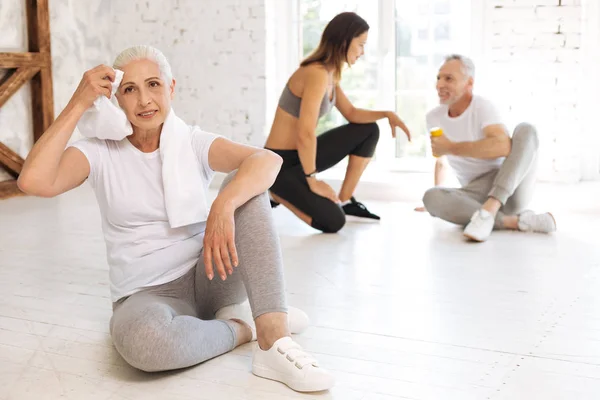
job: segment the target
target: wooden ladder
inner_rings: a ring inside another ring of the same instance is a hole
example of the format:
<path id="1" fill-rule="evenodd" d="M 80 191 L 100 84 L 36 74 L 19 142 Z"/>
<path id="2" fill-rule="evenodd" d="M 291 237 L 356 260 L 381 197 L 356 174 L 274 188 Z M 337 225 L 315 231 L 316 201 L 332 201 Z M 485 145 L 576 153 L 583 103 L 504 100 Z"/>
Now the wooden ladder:
<path id="1" fill-rule="evenodd" d="M 11 96 L 26 82 L 31 81 L 32 99 L 32 114 L 34 142 L 37 141 L 54 120 L 54 109 L 52 79 L 51 56 L 48 0 L 25 0 L 27 13 L 28 52 L 18 53 L 0 53 L 0 68 L 9 69 L 9 73 L 0 80 L 0 109 Z M 7 170 L 14 178 L 0 183 L 0 199 L 24 194 L 18 189 L 16 181 L 24 163 L 23 159 L 16 153 L 0 142 L 0 166 Z"/>

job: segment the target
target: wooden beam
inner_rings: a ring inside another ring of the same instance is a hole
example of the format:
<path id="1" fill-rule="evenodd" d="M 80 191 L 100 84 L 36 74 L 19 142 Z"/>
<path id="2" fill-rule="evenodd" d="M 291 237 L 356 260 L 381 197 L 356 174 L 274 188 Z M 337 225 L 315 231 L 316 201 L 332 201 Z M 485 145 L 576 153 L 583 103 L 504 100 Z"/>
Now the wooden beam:
<path id="1" fill-rule="evenodd" d="M 5 199 L 16 196 L 21 196 L 25 194 L 21 191 L 20 191 L 17 185 L 17 180 L 8 180 L 0 182 L 0 200 Z"/>
<path id="2" fill-rule="evenodd" d="M 50 39 L 49 16 L 48 0 L 26 0 L 29 49 L 30 52 L 42 52 L 40 53 L 50 52 Z"/>
<path id="3" fill-rule="evenodd" d="M 52 75 L 50 68 L 43 68 L 40 72 L 33 77 L 31 81 L 32 99 L 32 108 L 33 112 L 32 117 L 33 126 L 34 144 L 50 126 L 54 120 L 54 105 L 53 98 Z"/>
<path id="4" fill-rule="evenodd" d="M 32 96 L 32 110 L 34 134 L 34 138 L 36 142 L 54 120 L 54 109 L 53 96 L 49 13 L 48 0 L 24 0 L 27 12 L 28 52 L 14 53 L 0 53 L 0 68 L 15 69 L 17 70 L 0 80 L 0 108 L 26 81 L 31 80 Z M 4 167 L 16 178 L 21 171 L 24 161 L 19 155 L 0 143 L 0 166 Z M 18 189 L 16 180 L 0 181 L 0 199 L 11 197 L 25 194 Z"/>
<path id="5" fill-rule="evenodd" d="M 46 67 L 49 63 L 49 59 L 43 54 L 34 52 L 18 53 L 8 53 L 0 52 L 0 68 L 8 68 L 31 67 Z"/>
<path id="6" fill-rule="evenodd" d="M 34 76 L 31 83 L 32 93 L 33 124 L 34 142 L 38 140 L 41 136 L 49 127 L 54 119 L 54 109 L 51 61 L 47 65 L 40 69 L 40 73 Z M 49 61 L 51 58 L 50 32 L 48 0 L 27 0 L 28 35 L 30 52 L 41 52 Z"/>
<path id="7" fill-rule="evenodd" d="M 0 142 L 0 166 L 4 167 L 4 168 L 16 178 L 21 172 L 24 162 L 24 160 L 16 153 L 6 146 Z"/>
<path id="8" fill-rule="evenodd" d="M 18 91 L 18 89 L 40 71 L 40 69 L 35 67 L 24 67 L 18 69 L 7 79 L 0 86 L 0 107 L 2 107 L 11 96 Z M 34 112 L 35 115 L 35 109 Z"/>

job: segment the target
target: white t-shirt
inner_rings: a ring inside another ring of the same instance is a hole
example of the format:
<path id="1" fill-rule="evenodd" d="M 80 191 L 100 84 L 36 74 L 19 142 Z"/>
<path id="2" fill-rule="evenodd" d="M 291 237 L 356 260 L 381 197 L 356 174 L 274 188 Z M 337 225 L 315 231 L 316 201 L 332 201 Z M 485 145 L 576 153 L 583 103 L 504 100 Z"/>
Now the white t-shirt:
<path id="1" fill-rule="evenodd" d="M 203 244 L 205 222 L 172 229 L 169 224 L 165 206 L 162 178 L 162 162 L 159 150 L 149 153 L 143 153 L 126 138 L 120 141 L 93 139 L 83 139 L 71 145 L 80 150 L 88 159 L 90 166 L 88 181 L 94 189 L 102 218 L 102 227 L 106 244 L 112 302 L 132 294 L 146 287 L 166 283 L 181 277 L 197 263 Z M 206 190 L 214 174 L 208 163 L 208 153 L 211 145 L 218 135 L 199 131 L 192 138 L 193 149 L 196 155 L 203 180 L 199 185 L 204 185 Z"/>
<path id="2" fill-rule="evenodd" d="M 426 117 L 428 131 L 434 127 L 442 128 L 445 136 L 453 142 L 463 142 L 476 141 L 486 138 L 482 130 L 489 125 L 504 124 L 495 106 L 485 98 L 475 95 L 467 109 L 460 116 L 452 118 L 448 114 L 448 105 L 440 105 L 429 112 Z M 501 166 L 505 158 L 485 159 L 447 155 L 448 162 L 456 175 L 458 180 L 463 187 L 475 178 Z"/>

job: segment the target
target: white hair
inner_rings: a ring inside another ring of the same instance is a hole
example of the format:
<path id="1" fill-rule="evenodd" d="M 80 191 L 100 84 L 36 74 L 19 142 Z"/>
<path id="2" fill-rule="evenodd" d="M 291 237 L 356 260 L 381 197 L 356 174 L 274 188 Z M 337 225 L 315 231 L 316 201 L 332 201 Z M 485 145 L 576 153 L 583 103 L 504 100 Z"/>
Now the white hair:
<path id="1" fill-rule="evenodd" d="M 151 46 L 145 45 L 137 45 L 123 50 L 116 58 L 113 64 L 113 68 L 117 69 L 121 69 L 126 65 L 133 61 L 146 59 L 155 62 L 158 66 L 162 76 L 166 83 L 170 84 L 173 78 L 171 67 L 165 55 L 159 50 Z"/>
<path id="2" fill-rule="evenodd" d="M 474 78 L 475 72 L 475 66 L 472 60 L 465 56 L 458 54 L 452 54 L 445 57 L 445 63 L 450 61 L 455 60 L 459 61 L 462 65 L 462 70 L 464 74 L 468 77 Z"/>

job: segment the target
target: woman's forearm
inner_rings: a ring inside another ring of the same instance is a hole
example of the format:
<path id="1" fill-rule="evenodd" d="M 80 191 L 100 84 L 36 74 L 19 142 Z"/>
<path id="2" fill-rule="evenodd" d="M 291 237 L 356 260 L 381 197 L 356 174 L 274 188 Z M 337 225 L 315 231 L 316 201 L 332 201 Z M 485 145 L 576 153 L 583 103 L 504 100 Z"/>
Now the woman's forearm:
<path id="1" fill-rule="evenodd" d="M 388 117 L 390 111 L 377 111 L 355 108 L 349 117 L 349 122 L 353 123 L 357 123 L 361 124 L 375 122 L 381 119 Z"/>
<path id="2" fill-rule="evenodd" d="M 270 151 L 264 150 L 253 154 L 244 160 L 241 164 L 233 180 L 223 189 L 215 200 L 215 204 L 234 210 L 238 208 L 254 197 L 268 190 L 273 184 L 278 174 L 281 167 L 282 161 L 281 157 Z"/>
<path id="3" fill-rule="evenodd" d="M 304 133 L 300 133 L 297 146 L 298 154 L 303 170 L 305 174 L 310 174 L 316 171 L 316 164 L 317 142 L 316 134 L 313 132 L 308 132 Z"/>
<path id="4" fill-rule="evenodd" d="M 50 185 L 56 180 L 59 164 L 68 142 L 74 131 L 77 123 L 82 115 L 85 111 L 82 107 L 69 104 L 34 145 L 26 159 L 21 173 L 19 177 L 19 185 L 28 186 Z"/>

